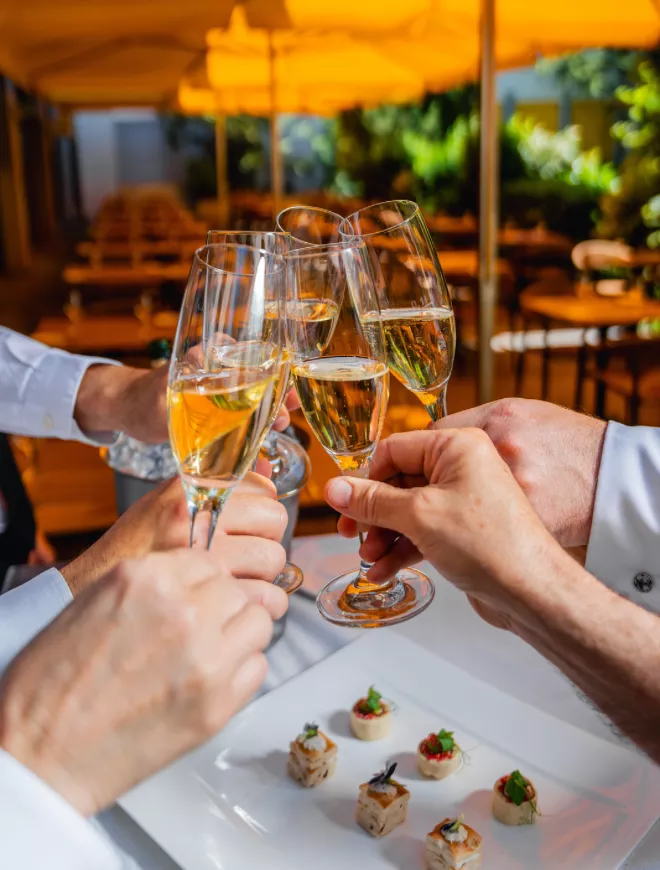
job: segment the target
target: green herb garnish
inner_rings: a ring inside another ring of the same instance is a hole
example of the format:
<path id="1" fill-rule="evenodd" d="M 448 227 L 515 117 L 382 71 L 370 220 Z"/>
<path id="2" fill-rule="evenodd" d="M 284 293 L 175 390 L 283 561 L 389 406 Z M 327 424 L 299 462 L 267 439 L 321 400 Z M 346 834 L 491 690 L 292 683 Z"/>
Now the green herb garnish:
<path id="1" fill-rule="evenodd" d="M 360 705 L 360 712 L 367 714 L 376 714 L 380 712 L 381 708 L 381 694 L 375 690 L 374 686 L 370 686 L 367 697 Z"/>
<path id="2" fill-rule="evenodd" d="M 455 741 L 453 737 L 454 732 L 449 732 L 442 728 L 438 733 L 433 735 L 431 740 L 429 740 L 428 748 L 432 754 L 438 754 L 453 751 L 456 745 Z"/>
<path id="3" fill-rule="evenodd" d="M 465 817 L 461 814 L 460 816 L 442 826 L 441 831 L 444 833 L 454 833 L 458 831 L 462 824 Z"/>
<path id="4" fill-rule="evenodd" d="M 527 788 L 529 787 L 529 783 L 518 770 L 514 770 L 509 776 L 505 784 L 504 790 L 505 794 L 509 797 L 516 806 L 521 806 L 524 801 L 529 800 L 532 807 L 533 812 L 539 814 L 535 804 L 529 797 L 527 793 Z"/>
<path id="5" fill-rule="evenodd" d="M 302 735 L 302 739 L 306 740 L 317 736 L 319 729 L 319 725 L 314 722 L 310 723 L 305 723 L 303 727 Z"/>

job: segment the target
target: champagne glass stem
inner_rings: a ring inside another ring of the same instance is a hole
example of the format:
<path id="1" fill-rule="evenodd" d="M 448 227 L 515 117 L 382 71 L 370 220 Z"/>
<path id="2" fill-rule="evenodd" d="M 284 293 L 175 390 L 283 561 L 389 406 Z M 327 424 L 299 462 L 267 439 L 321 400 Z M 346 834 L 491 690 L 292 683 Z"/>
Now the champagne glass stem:
<path id="1" fill-rule="evenodd" d="M 435 422 L 447 416 L 447 404 L 446 400 L 447 386 L 445 383 L 441 388 L 434 403 L 425 405 L 427 411 L 432 421 Z"/>
<path id="2" fill-rule="evenodd" d="M 355 586 L 358 588 L 363 588 L 367 586 L 371 589 L 374 585 L 367 578 L 367 574 L 373 563 L 367 561 L 360 557 L 359 574 L 355 582 Z M 360 542 L 360 549 L 366 540 L 366 532 L 361 530 L 358 532 L 359 544 Z"/>
<path id="3" fill-rule="evenodd" d="M 193 548 L 194 538 L 194 529 L 195 521 L 198 511 L 197 505 L 190 508 L 190 539 L 189 544 L 190 548 Z"/>
<path id="4" fill-rule="evenodd" d="M 214 532 L 217 524 L 217 520 L 220 512 L 216 509 L 211 509 L 211 516 L 209 526 L 206 549 L 210 550 L 212 542 Z"/>
<path id="5" fill-rule="evenodd" d="M 347 594 L 359 594 L 367 592 L 371 593 L 389 589 L 396 584 L 396 578 L 391 579 L 376 583 L 367 578 L 367 574 L 373 563 L 367 561 L 360 557 L 360 563 L 358 573 L 355 579 L 350 585 L 347 590 Z M 358 469 L 345 472 L 342 472 L 343 476 L 350 477 L 359 477 L 365 479 L 369 477 L 370 461 Z M 361 549 L 366 539 L 368 529 L 364 527 L 358 527 L 358 536 Z"/>
<path id="6" fill-rule="evenodd" d="M 272 470 L 274 475 L 278 472 L 282 464 L 275 435 L 273 434 L 271 429 L 266 436 L 263 442 L 261 450 L 261 455 L 268 460 L 271 465 Z"/>

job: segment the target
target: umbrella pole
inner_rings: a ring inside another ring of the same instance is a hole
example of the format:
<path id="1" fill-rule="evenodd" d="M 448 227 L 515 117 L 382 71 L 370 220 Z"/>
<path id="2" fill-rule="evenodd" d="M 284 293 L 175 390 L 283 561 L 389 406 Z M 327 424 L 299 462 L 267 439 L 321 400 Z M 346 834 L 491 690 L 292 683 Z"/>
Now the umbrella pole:
<path id="1" fill-rule="evenodd" d="M 498 220 L 498 146 L 495 89 L 495 0 L 481 0 L 481 88 L 480 121 L 480 213 L 478 316 L 478 402 L 483 403 L 492 400 L 494 375 L 491 341 L 493 335 L 497 289 L 496 255 Z"/>
<path id="2" fill-rule="evenodd" d="M 226 120 L 223 114 L 217 113 L 215 117 L 215 146 L 217 189 L 217 213 L 221 228 L 229 225 L 229 196 L 227 166 Z"/>
<path id="3" fill-rule="evenodd" d="M 269 64 L 270 110 L 269 126 L 270 132 L 271 166 L 271 187 L 273 206 L 273 216 L 275 219 L 281 208 L 283 189 L 283 176 L 280 149 L 278 116 L 277 112 L 276 89 L 275 50 L 272 31 L 268 31 Z"/>

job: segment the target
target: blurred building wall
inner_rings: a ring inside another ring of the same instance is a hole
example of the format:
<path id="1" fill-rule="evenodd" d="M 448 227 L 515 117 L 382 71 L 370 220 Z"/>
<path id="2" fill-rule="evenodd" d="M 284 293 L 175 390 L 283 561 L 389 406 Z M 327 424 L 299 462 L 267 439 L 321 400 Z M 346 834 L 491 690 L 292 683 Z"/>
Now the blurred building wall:
<path id="1" fill-rule="evenodd" d="M 91 219 L 104 198 L 126 185 L 162 183 L 178 184 L 181 179 L 182 168 L 179 156 L 170 151 L 157 113 L 149 109 L 119 109 L 108 111 L 82 111 L 75 114 L 73 119 L 79 159 L 79 167 L 83 214 Z"/>
<path id="2" fill-rule="evenodd" d="M 502 106 L 502 115 L 506 121 L 515 111 L 535 119 L 551 132 L 572 124 L 582 126 L 582 140 L 585 148 L 599 147 L 606 159 L 612 159 L 614 144 L 609 130 L 614 120 L 614 107 L 605 101 L 576 96 L 568 89 L 562 89 L 552 77 L 538 74 L 533 66 L 498 73 L 496 81 L 498 103 Z"/>

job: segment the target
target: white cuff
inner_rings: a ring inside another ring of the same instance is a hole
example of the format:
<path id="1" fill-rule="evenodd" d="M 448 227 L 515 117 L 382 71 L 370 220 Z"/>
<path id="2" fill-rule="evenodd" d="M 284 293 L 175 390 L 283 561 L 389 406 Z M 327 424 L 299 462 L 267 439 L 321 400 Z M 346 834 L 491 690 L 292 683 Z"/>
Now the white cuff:
<path id="1" fill-rule="evenodd" d="M 46 571 L 22 585 L 0 596 L 0 674 L 10 662 L 42 629 L 56 618 L 59 614 L 73 599 L 71 592 L 63 577 L 58 570 L 53 568 Z M 0 852 L 2 847 L 0 839 Z"/>
<path id="2" fill-rule="evenodd" d="M 119 857 L 102 835 L 98 832 L 58 794 L 10 755 L 0 749 L 0 835 L 1 865 L 4 870 L 36 870 L 41 867 L 50 870 L 120 870 L 121 864 Z"/>
<path id="3" fill-rule="evenodd" d="M 628 427 L 610 421 L 606 433 L 598 479 L 593 519 L 587 554 L 586 568 L 612 589 L 649 610 L 660 612 L 660 430 L 649 427 Z"/>
<path id="4" fill-rule="evenodd" d="M 0 422 L 4 432 L 35 437 L 49 437 L 79 441 L 96 446 L 106 445 L 115 441 L 116 433 L 108 432 L 95 433 L 91 438 L 79 428 L 74 418 L 76 398 L 84 374 L 91 365 L 121 365 L 116 361 L 102 358 L 82 356 L 51 348 L 20 334 L 1 329 L 0 336 L 3 340 L 1 359 L 5 384 L 0 390 Z"/>

